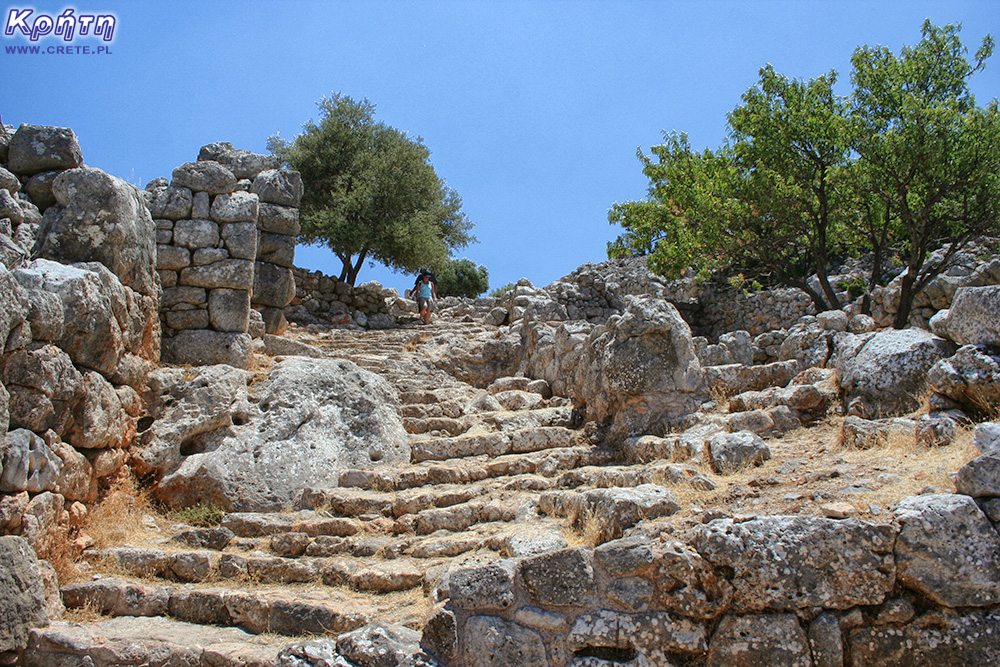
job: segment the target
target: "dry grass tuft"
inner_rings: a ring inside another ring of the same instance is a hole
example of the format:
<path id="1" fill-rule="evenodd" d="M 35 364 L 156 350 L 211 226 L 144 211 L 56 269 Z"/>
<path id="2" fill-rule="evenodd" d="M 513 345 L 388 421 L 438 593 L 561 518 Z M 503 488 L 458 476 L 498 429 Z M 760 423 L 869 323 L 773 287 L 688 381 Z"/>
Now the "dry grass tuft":
<path id="1" fill-rule="evenodd" d="M 94 540 L 98 549 L 129 542 L 131 538 L 144 532 L 142 526 L 142 519 L 144 515 L 153 513 L 148 491 L 140 491 L 136 480 L 129 470 L 123 469 L 110 485 L 103 498 L 91 508 L 82 530 Z"/>

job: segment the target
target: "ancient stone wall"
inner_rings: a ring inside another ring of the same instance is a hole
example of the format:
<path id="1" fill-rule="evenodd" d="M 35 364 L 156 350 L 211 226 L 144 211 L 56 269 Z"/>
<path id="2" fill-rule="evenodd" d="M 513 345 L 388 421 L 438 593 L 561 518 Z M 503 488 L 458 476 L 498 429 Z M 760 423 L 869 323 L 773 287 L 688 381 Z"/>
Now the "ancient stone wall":
<path id="1" fill-rule="evenodd" d="M 312 272 L 296 267 L 292 269 L 295 281 L 295 299 L 286 314 L 290 320 L 306 324 L 321 322 L 336 325 L 355 325 L 367 328 L 384 328 L 393 326 L 395 320 L 389 316 L 391 302 L 400 296 L 394 289 L 383 288 L 377 281 L 365 282 L 355 287 L 318 271 Z"/>
<path id="2" fill-rule="evenodd" d="M 1000 658 L 1000 539 L 989 516 L 996 516 L 991 504 L 985 513 L 970 496 L 956 494 L 914 496 L 901 502 L 891 520 L 883 523 L 804 516 L 768 516 L 742 520 L 723 518 L 666 539 L 624 538 L 593 548 L 575 547 L 453 571 L 444 594 L 449 598 L 431 614 L 422 635 L 425 647 L 446 665 L 469 667 L 504 664 L 526 667 L 554 667 L 615 664 L 658 665 L 676 664 L 737 665 L 833 665 L 906 664 L 916 655 L 930 664 L 995 664 Z"/>
<path id="3" fill-rule="evenodd" d="M 128 458 L 128 447 L 136 436 L 143 408 L 141 393 L 160 353 L 159 287 L 155 271 L 154 225 L 139 189 L 102 171 L 84 166 L 77 138 L 69 128 L 23 125 L 0 135 L 0 353 L 0 533 L 22 535 L 41 557 L 65 555 L 80 547 L 70 542 L 68 532 L 86 516 L 87 507 Z"/>
<path id="4" fill-rule="evenodd" d="M 252 305 L 261 313 L 268 332 L 274 333 L 283 329 L 282 309 L 294 296 L 294 281 L 291 269 L 294 257 L 295 238 L 299 230 L 298 207 L 302 194 L 302 181 L 297 172 L 275 168 L 278 163 L 270 157 L 233 149 L 229 143 L 218 143 L 202 147 L 198 161 L 187 163 L 174 170 L 172 180 L 156 179 L 147 186 L 147 202 L 156 224 L 157 268 L 163 289 L 162 310 L 164 359 L 169 362 L 199 364 L 224 363 L 245 368 L 251 352 L 250 322 Z"/>

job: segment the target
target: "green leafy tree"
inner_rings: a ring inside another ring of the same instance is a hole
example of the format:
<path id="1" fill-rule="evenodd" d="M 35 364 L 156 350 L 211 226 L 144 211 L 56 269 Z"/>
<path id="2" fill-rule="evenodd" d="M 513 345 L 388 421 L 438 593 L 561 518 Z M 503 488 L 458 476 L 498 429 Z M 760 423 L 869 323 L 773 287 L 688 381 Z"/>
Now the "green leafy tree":
<path id="1" fill-rule="evenodd" d="M 672 277 L 693 266 L 701 273 L 724 268 L 772 278 L 806 292 L 819 310 L 842 306 L 827 278 L 829 259 L 836 252 L 873 252 L 873 270 L 865 284 L 863 308 L 868 309 L 870 289 L 882 282 L 884 263 L 896 247 L 908 258 L 895 326 L 907 325 L 914 295 L 950 266 L 958 252 L 977 236 L 997 232 L 1000 203 L 1000 127 L 996 101 L 978 108 L 968 88 L 968 78 L 981 68 L 993 49 L 993 38 L 985 38 L 973 64 L 968 63 L 955 26 L 937 28 L 925 22 L 921 43 L 896 57 L 884 48 L 860 48 L 854 53 L 853 97 L 839 97 L 833 91 L 835 72 L 807 81 L 789 80 L 768 66 L 761 70 L 759 82 L 742 97 L 743 104 L 729 114 L 730 140 L 718 151 L 693 152 L 684 134 L 667 134 L 649 157 L 638 151 L 650 184 L 646 200 L 614 205 L 608 219 L 626 231 L 608 247 L 610 256 L 648 255 L 652 270 Z M 927 263 L 930 251 L 949 243 L 941 259 Z"/>
<path id="2" fill-rule="evenodd" d="M 476 241 L 469 233 L 472 225 L 461 211 L 461 198 L 437 176 L 429 161 L 430 153 L 421 140 L 374 120 L 375 106 L 367 100 L 356 101 L 345 95 L 337 94 L 319 101 L 320 122 L 307 121 L 303 132 L 289 143 L 277 137 L 270 137 L 267 147 L 284 162 L 301 173 L 305 189 L 300 210 L 301 242 L 326 244 L 342 262 L 340 279 L 353 285 L 365 261 L 381 263 L 397 271 L 415 272 L 422 265 L 443 264 L 450 251 Z"/>
<path id="3" fill-rule="evenodd" d="M 996 230 L 1000 213 L 1000 119 L 995 99 L 985 108 L 977 107 L 969 88 L 969 77 L 982 68 L 995 47 L 992 37 L 985 37 L 971 64 L 967 60 L 957 26 L 934 27 L 928 20 L 922 27 L 922 40 L 914 47 L 904 47 L 898 57 L 882 46 L 857 48 L 852 59 L 854 147 L 868 180 L 873 205 L 897 221 L 906 268 L 902 277 L 900 303 L 893 326 L 906 327 L 915 295 L 950 266 L 956 254 L 976 237 Z M 927 262 L 930 252 L 946 244 L 947 248 L 939 260 Z"/>
<path id="4" fill-rule="evenodd" d="M 625 227 L 629 232 L 608 246 L 610 255 L 650 254 L 652 269 L 673 276 L 691 265 L 702 272 L 723 268 L 746 269 L 755 274 L 769 274 L 782 283 L 805 290 L 820 310 L 840 307 L 835 291 L 826 278 L 829 253 L 842 227 L 835 178 L 848 158 L 844 102 L 832 93 L 835 73 L 806 82 L 787 79 L 768 66 L 760 70 L 760 83 L 743 95 L 744 104 L 729 114 L 730 142 L 719 151 L 692 152 L 686 135 L 664 135 L 664 143 L 651 149 L 656 159 L 639 154 L 651 183 L 648 200 L 616 205 L 610 213 L 610 220 Z M 820 276 L 818 291 L 806 278 L 811 272 Z"/>
<path id="5" fill-rule="evenodd" d="M 477 297 L 489 289 L 488 271 L 485 266 L 477 265 L 471 260 L 465 258 L 456 260 L 450 259 L 435 272 L 438 295 L 442 297 L 451 296 Z"/>

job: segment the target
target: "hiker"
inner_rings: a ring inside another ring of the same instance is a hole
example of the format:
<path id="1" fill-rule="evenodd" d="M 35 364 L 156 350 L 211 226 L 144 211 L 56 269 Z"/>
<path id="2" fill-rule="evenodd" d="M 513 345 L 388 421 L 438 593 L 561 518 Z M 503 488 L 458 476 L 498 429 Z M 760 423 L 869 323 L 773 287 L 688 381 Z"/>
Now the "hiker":
<path id="1" fill-rule="evenodd" d="M 416 299 L 420 315 L 421 323 L 426 325 L 430 324 L 431 311 L 433 302 L 437 299 L 436 288 L 436 279 L 430 271 L 422 270 L 417 277 L 414 288 L 413 293 Z"/>

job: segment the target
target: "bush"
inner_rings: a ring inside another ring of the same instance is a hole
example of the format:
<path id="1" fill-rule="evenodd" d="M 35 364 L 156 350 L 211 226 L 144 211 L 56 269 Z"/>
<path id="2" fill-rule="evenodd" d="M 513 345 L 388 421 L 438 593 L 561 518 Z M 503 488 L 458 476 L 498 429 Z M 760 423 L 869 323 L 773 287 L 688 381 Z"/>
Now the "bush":
<path id="1" fill-rule="evenodd" d="M 489 297 L 498 298 L 511 291 L 515 288 L 515 283 L 510 282 L 502 286 L 496 288 L 489 293 Z"/>
<path id="2" fill-rule="evenodd" d="M 468 259 L 450 260 L 436 273 L 437 285 L 437 292 L 439 297 L 458 296 L 473 298 L 477 297 L 489 289 L 488 272 L 486 267 L 479 265 Z"/>

